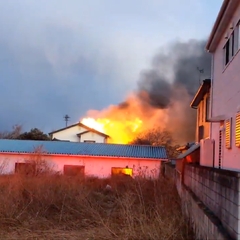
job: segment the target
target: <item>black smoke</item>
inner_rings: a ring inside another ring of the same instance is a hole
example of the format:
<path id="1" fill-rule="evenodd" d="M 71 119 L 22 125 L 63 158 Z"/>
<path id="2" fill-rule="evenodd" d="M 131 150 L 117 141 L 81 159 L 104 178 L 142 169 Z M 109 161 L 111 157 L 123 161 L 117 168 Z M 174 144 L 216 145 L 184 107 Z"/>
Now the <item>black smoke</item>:
<path id="1" fill-rule="evenodd" d="M 167 52 L 159 52 L 153 59 L 151 68 L 142 72 L 138 84 L 138 95 L 141 100 L 155 108 L 162 109 L 168 109 L 168 121 L 167 128 L 171 130 L 179 141 L 190 141 L 194 140 L 196 119 L 196 110 L 191 109 L 189 105 L 201 83 L 203 79 L 210 78 L 211 70 L 211 55 L 205 51 L 205 41 L 191 40 L 185 43 L 179 42 L 175 43 L 170 46 Z"/>

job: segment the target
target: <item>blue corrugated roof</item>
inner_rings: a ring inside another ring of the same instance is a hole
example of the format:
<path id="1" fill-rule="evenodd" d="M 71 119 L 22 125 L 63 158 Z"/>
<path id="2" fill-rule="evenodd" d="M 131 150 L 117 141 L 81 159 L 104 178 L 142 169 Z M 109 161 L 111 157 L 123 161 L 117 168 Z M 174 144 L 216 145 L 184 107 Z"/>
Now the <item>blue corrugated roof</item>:
<path id="1" fill-rule="evenodd" d="M 60 141 L 44 141 L 22 140 L 10 140 L 0 139 L 0 152 L 23 153 L 32 153 L 36 147 L 42 146 L 43 151 L 49 154 L 75 155 L 96 156 L 122 157 L 142 158 L 163 159 L 167 159 L 167 156 L 165 147 L 157 146 L 130 145 L 120 144 L 89 143 L 64 142 Z"/>

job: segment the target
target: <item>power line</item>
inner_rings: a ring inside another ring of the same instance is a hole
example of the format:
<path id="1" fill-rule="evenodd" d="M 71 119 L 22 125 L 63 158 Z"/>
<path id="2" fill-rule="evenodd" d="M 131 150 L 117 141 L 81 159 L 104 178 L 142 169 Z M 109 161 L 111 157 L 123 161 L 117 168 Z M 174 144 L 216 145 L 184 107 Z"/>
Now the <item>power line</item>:
<path id="1" fill-rule="evenodd" d="M 66 127 L 67 127 L 69 119 L 71 118 L 66 114 L 64 117 L 66 123 Z"/>

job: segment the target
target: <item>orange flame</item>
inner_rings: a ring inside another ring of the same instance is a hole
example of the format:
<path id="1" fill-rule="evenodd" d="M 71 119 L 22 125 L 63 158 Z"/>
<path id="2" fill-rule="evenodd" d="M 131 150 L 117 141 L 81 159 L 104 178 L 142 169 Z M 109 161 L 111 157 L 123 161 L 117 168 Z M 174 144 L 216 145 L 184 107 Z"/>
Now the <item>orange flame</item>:
<path id="1" fill-rule="evenodd" d="M 118 105 L 112 105 L 105 109 L 101 111 L 92 110 L 87 113 L 87 117 L 83 118 L 81 122 L 86 125 L 110 136 L 109 143 L 126 144 L 130 142 L 137 137 L 140 132 L 147 130 L 161 123 L 161 127 L 165 127 L 166 117 L 168 115 L 164 113 L 164 110 L 157 110 L 148 105 L 146 106 L 139 102 L 139 99 L 133 95 L 128 97 L 126 101 L 122 104 Z"/>
<path id="2" fill-rule="evenodd" d="M 103 125 L 102 123 L 98 121 L 93 118 L 84 118 L 81 120 L 81 124 L 82 123 L 87 126 L 96 130 L 100 132 L 105 133 L 104 127 L 104 123 Z"/>
<path id="3" fill-rule="evenodd" d="M 142 122 L 139 118 L 135 117 L 137 118 L 131 120 L 127 119 L 126 121 L 120 121 L 112 119 L 106 118 L 96 118 L 98 119 L 90 118 L 83 118 L 81 122 L 87 126 L 109 135 L 111 138 L 108 142 L 122 144 L 126 144 L 133 140 L 135 133 L 140 129 Z"/>

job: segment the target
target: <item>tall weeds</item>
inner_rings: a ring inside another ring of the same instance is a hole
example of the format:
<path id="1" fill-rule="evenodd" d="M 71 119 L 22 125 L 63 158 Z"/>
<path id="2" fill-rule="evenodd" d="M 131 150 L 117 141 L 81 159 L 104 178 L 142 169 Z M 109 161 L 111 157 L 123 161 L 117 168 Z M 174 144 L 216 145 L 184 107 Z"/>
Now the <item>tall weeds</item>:
<path id="1" fill-rule="evenodd" d="M 52 232 L 58 230 L 65 234 L 75 232 L 79 239 L 99 239 L 154 240 L 193 239 L 186 223 L 182 216 L 180 206 L 180 200 L 176 191 L 175 186 L 164 179 L 154 180 L 123 178 L 102 179 L 92 178 L 83 179 L 75 177 L 68 177 L 60 175 L 48 175 L 27 177 L 22 175 L 0 176 L 0 220 L 1 230 L 6 232 L 23 230 L 30 235 L 39 232 L 39 235 L 48 233 L 45 239 L 50 239 Z M 105 188 L 108 183 L 112 189 Z M 62 239 L 76 239 L 70 237 Z M 55 233 L 52 237 L 56 237 Z"/>

